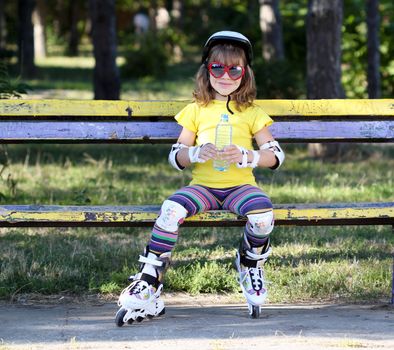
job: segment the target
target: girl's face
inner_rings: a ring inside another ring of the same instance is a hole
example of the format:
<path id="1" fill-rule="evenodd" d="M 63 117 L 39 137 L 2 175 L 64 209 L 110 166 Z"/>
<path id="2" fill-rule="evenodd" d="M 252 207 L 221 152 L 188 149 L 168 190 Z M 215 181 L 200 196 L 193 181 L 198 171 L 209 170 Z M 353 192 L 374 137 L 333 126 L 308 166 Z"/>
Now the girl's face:
<path id="1" fill-rule="evenodd" d="M 246 60 L 244 52 L 241 48 L 235 47 L 231 45 L 225 44 L 221 44 L 213 47 L 211 51 L 209 59 L 209 63 L 217 62 L 228 66 L 240 66 L 245 67 L 245 62 Z M 227 96 L 231 95 L 234 92 L 240 87 L 243 77 L 236 79 L 231 79 L 231 78 L 227 69 L 223 76 L 217 77 L 218 75 L 209 73 L 209 79 L 211 87 L 214 89 L 215 95 L 215 99 L 220 100 L 227 100 Z M 243 76 L 244 71 L 242 71 Z"/>
<path id="2" fill-rule="evenodd" d="M 209 73 L 209 82 L 214 91 L 214 98 L 218 100 L 227 100 L 228 96 L 235 92 L 240 87 L 245 69 L 246 58 L 244 52 L 241 48 L 226 44 L 221 44 L 213 47 L 210 53 L 208 68 L 209 71 L 212 67 L 211 64 L 217 63 L 226 66 L 224 70 L 225 71 L 224 75 L 220 75 L 224 71 L 216 70 Z M 238 79 L 239 69 L 235 68 L 235 66 L 241 66 L 242 76 Z M 233 75 L 233 80 L 229 75 L 229 73 Z"/>
<path id="3" fill-rule="evenodd" d="M 231 95 L 232 93 L 238 89 L 241 83 L 242 79 L 242 76 L 240 79 L 234 80 L 230 78 L 227 72 L 220 78 L 215 78 L 211 73 L 210 76 L 210 83 L 215 92 L 215 99 L 220 100 L 227 100 L 227 96 Z"/>

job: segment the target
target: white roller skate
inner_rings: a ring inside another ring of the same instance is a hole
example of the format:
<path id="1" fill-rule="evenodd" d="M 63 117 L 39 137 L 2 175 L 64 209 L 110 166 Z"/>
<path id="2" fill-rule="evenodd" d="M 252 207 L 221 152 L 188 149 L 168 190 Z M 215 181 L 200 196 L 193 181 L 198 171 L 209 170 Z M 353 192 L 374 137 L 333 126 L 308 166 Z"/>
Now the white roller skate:
<path id="1" fill-rule="evenodd" d="M 165 312 L 164 302 L 160 297 L 163 287 L 162 283 L 165 271 L 169 265 L 171 253 L 162 253 L 159 257 L 147 250 L 144 256 L 140 256 L 139 261 L 142 263 L 140 273 L 134 276 L 130 285 L 124 289 L 119 297 L 118 304 L 120 308 L 116 314 L 115 321 L 116 325 L 120 327 L 126 323 L 131 324 L 135 321 L 140 322 L 144 319 L 163 315 Z"/>
<path id="2" fill-rule="evenodd" d="M 244 238 L 239 250 L 236 255 L 236 267 L 239 274 L 238 281 L 248 304 L 249 316 L 252 318 L 260 318 L 261 305 L 263 305 L 268 295 L 267 284 L 264 277 L 263 264 L 271 253 L 272 249 L 270 248 L 264 252 L 265 247 L 256 248 L 252 248 Z"/>

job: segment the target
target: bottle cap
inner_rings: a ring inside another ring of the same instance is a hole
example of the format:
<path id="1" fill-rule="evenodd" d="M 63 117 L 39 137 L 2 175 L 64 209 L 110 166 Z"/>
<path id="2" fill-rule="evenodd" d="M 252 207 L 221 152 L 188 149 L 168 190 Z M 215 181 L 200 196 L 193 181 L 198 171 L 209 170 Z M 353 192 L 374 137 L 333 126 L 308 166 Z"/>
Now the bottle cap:
<path id="1" fill-rule="evenodd" d="M 228 122 L 229 121 L 228 114 L 222 114 L 221 117 L 221 121 L 226 122 Z"/>

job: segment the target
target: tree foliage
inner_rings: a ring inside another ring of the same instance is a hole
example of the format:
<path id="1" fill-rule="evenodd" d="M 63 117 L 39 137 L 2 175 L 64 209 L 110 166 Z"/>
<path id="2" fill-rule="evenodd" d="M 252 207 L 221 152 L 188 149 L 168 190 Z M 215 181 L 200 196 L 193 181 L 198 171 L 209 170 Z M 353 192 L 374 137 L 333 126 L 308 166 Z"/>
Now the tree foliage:
<path id="1" fill-rule="evenodd" d="M 0 99 L 21 98 L 22 94 L 26 94 L 29 87 L 25 84 L 19 81 L 19 79 L 14 80 L 10 77 L 8 67 L 5 62 L 0 62 Z"/>
<path id="2" fill-rule="evenodd" d="M 180 60 L 198 60 L 199 52 L 207 37 L 215 31 L 225 29 L 240 31 L 250 38 L 254 45 L 255 67 L 259 89 L 259 97 L 282 98 L 302 98 L 306 96 L 305 86 L 306 70 L 306 26 L 307 0 L 280 0 L 279 7 L 282 21 L 285 58 L 282 62 L 269 64 L 262 59 L 262 35 L 259 23 L 259 1 L 223 0 L 208 1 L 204 0 L 165 1 L 161 0 L 117 0 L 116 4 L 118 51 L 120 55 L 125 56 L 130 64 L 123 72 L 133 70 L 132 57 L 147 64 L 145 75 L 157 76 L 156 70 L 158 60 L 167 65 Z M 365 0 L 345 0 L 344 5 L 344 12 L 341 47 L 342 51 L 342 82 L 347 98 L 367 98 L 367 66 L 366 19 Z M 74 0 L 47 0 L 45 14 L 47 41 L 49 47 L 61 44 L 65 53 L 76 54 L 75 45 L 90 43 L 91 26 L 87 3 Z M 389 97 L 394 95 L 393 79 L 394 73 L 394 47 L 392 39 L 394 35 L 394 3 L 390 0 L 380 0 L 379 7 L 381 21 L 379 33 L 380 37 L 380 66 L 382 97 Z M 132 20 L 134 15 L 142 10 L 153 21 L 160 7 L 165 7 L 172 18 L 169 25 L 163 32 L 152 30 L 151 37 L 157 35 L 157 40 L 153 40 L 155 44 L 161 44 L 164 36 L 168 42 L 161 50 L 151 43 L 150 48 L 139 49 Z M 18 20 L 17 2 L 6 2 L 4 13 L 7 25 L 6 30 L 7 48 L 16 51 Z M 173 11 L 176 3 L 181 3 L 181 13 L 176 17 Z M 175 48 L 181 55 L 174 55 Z M 75 42 L 70 45 L 71 37 Z M 166 70 L 162 67 L 160 73 Z M 70 35 L 73 27 L 74 34 Z"/>

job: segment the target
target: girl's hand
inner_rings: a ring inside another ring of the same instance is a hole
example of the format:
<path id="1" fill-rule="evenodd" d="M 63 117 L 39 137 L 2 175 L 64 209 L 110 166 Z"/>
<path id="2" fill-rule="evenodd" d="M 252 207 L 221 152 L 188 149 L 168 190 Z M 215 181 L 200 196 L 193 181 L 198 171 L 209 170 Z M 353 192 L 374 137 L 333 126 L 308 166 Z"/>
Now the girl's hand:
<path id="1" fill-rule="evenodd" d="M 199 158 L 205 161 L 216 158 L 217 154 L 217 150 L 215 146 L 211 143 L 207 143 L 201 147 L 199 155 Z"/>
<path id="2" fill-rule="evenodd" d="M 223 151 L 218 151 L 218 152 L 220 159 L 226 160 L 230 163 L 241 163 L 242 161 L 242 153 L 236 145 L 229 145 L 224 148 Z"/>

